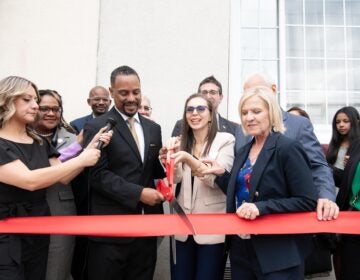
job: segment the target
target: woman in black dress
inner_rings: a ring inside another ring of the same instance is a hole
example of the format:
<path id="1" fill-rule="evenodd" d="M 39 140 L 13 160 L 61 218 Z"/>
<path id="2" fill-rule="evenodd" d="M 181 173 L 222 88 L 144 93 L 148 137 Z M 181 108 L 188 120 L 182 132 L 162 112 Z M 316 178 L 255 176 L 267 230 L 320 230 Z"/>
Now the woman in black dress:
<path id="1" fill-rule="evenodd" d="M 61 164 L 57 158 L 58 152 L 44 139 L 36 135 L 30 125 L 35 119 L 38 112 L 38 106 L 39 96 L 37 88 L 32 82 L 20 77 L 10 76 L 0 81 L 0 208 L 0 218 L 23 216 L 42 216 L 50 214 L 45 195 L 46 188 L 57 182 L 67 183 L 85 167 L 94 165 L 100 157 L 100 151 L 94 148 L 87 148 L 79 156 Z M 49 239 L 49 235 L 18 235 L 0 234 L 0 279 L 5 280 L 40 280 L 45 278 Z"/>

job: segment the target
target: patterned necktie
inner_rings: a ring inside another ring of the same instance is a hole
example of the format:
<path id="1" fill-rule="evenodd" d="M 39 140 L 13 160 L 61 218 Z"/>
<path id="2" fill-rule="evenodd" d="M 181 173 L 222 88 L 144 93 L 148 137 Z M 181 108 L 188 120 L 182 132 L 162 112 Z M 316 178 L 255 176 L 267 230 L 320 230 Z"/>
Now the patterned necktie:
<path id="1" fill-rule="evenodd" d="M 130 131 L 135 141 L 139 151 L 140 151 L 139 142 L 135 127 L 135 119 L 133 117 L 129 117 L 127 120 L 128 126 L 129 124 Z"/>

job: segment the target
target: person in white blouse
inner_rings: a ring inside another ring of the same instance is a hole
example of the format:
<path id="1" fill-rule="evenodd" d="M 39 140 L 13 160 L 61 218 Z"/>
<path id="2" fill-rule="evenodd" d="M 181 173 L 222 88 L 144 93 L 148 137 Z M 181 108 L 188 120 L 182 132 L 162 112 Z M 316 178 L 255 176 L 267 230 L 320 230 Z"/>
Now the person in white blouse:
<path id="1" fill-rule="evenodd" d="M 216 111 L 210 101 L 202 94 L 193 94 L 186 101 L 184 109 L 181 137 L 172 137 L 167 142 L 166 148 L 169 152 L 169 156 L 175 159 L 175 166 L 174 183 L 179 183 L 176 190 L 179 203 L 186 213 L 225 213 L 226 208 L 226 196 L 223 191 L 214 181 L 216 177 L 212 174 L 204 176 L 199 175 L 209 166 L 202 162 L 203 159 L 212 159 L 222 163 L 225 168 L 230 171 L 234 160 L 234 147 L 235 139 L 233 135 L 229 133 L 217 131 Z M 176 235 L 176 265 L 172 264 L 172 279 L 222 279 L 224 262 L 224 235 Z"/>

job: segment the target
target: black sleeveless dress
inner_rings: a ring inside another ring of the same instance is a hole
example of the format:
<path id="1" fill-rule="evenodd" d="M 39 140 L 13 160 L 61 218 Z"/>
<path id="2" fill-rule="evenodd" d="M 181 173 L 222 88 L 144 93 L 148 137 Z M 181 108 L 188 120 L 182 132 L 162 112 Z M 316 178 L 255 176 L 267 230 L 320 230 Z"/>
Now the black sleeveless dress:
<path id="1" fill-rule="evenodd" d="M 44 279 L 46 270 L 47 255 L 49 240 L 49 235 L 31 235 L 9 234 L 0 234 L 0 279 Z M 34 191 L 29 191 L 10 185 L 0 182 L 0 219 L 11 217 L 36 216 L 42 216 L 51 215 L 46 200 L 46 189 Z M 50 166 L 49 158 L 59 156 L 58 152 L 44 140 L 42 144 L 36 141 L 30 144 L 19 143 L 0 138 L 0 166 L 16 160 L 20 160 L 31 170 Z M 20 278 L 18 274 L 23 274 Z"/>

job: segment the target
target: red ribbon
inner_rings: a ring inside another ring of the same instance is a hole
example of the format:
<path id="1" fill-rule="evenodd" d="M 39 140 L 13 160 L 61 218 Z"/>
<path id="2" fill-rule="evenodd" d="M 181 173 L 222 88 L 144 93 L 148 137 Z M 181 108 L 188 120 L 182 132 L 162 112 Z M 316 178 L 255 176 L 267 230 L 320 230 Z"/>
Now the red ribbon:
<path id="1" fill-rule="evenodd" d="M 41 217 L 24 217 L 8 218 L 0 221 L 0 233 L 47 234 L 89 235 L 98 236 L 161 236 L 183 234 L 191 234 L 188 228 L 178 215 L 164 214 L 166 215 L 115 215 L 93 216 L 63 216 Z M 315 212 L 284 214 L 276 214 L 263 216 L 251 221 L 242 219 L 234 214 L 192 214 L 188 216 L 198 235 L 199 234 L 285 234 L 326 232 L 337 233 L 360 234 L 360 212 L 355 211 L 353 212 L 341 212 L 338 219 L 329 221 L 317 221 Z"/>

